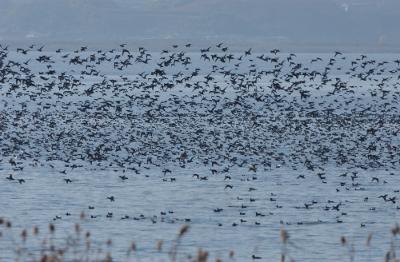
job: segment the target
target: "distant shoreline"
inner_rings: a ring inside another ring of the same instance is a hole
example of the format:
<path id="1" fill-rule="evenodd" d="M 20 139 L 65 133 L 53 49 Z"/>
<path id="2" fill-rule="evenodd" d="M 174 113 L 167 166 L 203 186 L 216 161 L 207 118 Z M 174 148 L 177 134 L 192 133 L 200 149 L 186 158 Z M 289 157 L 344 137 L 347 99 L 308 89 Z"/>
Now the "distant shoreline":
<path id="1" fill-rule="evenodd" d="M 334 44 L 330 43 L 291 43 L 282 41 L 256 40 L 240 40 L 236 39 L 232 40 L 212 39 L 152 39 L 110 40 L 98 39 L 100 40 L 60 40 L 56 41 L 49 39 L 42 38 L 22 39 L 0 39 L 0 44 L 4 46 L 9 45 L 11 49 L 28 46 L 34 44 L 38 46 L 45 45 L 47 51 L 54 51 L 59 48 L 69 50 L 73 50 L 83 46 L 87 46 L 89 50 L 94 50 L 106 48 L 116 48 L 123 43 L 127 44 L 127 48 L 134 49 L 143 46 L 149 51 L 156 52 L 169 48 L 175 44 L 182 46 L 188 43 L 193 45 L 189 48 L 184 49 L 188 52 L 198 51 L 202 48 L 215 45 L 222 42 L 226 44 L 231 52 L 241 52 L 251 48 L 255 52 L 267 52 L 274 48 L 278 48 L 284 53 L 330 53 L 338 50 L 342 52 L 349 53 L 400 53 L 400 45 L 394 43 L 381 45 L 379 44 L 364 44 L 362 45 L 355 43 Z"/>

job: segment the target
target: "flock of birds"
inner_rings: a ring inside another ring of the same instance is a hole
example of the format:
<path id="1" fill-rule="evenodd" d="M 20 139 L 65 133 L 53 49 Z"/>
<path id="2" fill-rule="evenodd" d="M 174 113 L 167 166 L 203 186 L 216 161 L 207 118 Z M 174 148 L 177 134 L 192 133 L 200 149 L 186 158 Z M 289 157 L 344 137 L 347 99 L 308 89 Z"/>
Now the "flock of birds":
<path id="1" fill-rule="evenodd" d="M 261 54 L 250 49 L 241 53 L 231 52 L 224 42 L 193 53 L 191 44 L 175 46 L 160 52 L 150 52 L 143 47 L 133 50 L 123 44 L 112 50 L 91 50 L 86 46 L 70 52 L 63 50 L 47 51 L 45 46 L 12 49 L 7 46 L 0 46 L 0 168 L 8 183 L 27 184 L 30 178 L 20 175 L 24 170 L 39 167 L 60 174 L 67 187 L 77 182 L 73 174 L 86 169 L 108 170 L 124 183 L 148 170 L 161 173 L 163 183 L 179 183 L 180 177 L 175 174 L 175 168 L 186 170 L 192 181 L 220 180 L 223 184 L 219 190 L 234 193 L 238 182 L 257 181 L 273 170 L 288 168 L 298 173 L 292 179 L 298 183 L 309 178 L 334 187 L 339 197 L 343 191 L 363 190 L 371 184 L 385 184 L 397 179 L 400 161 L 400 100 L 400 59 L 382 61 L 363 55 L 335 53 L 305 57 L 300 54 L 286 54 L 277 49 Z M 325 203 L 315 199 L 295 208 L 309 210 L 316 208 L 337 213 L 336 223 L 341 223 L 346 214 L 340 210 L 347 203 L 333 199 Z M 229 226 L 236 226 L 247 223 L 246 206 L 261 199 L 252 195 L 253 191 L 262 190 L 262 188 L 248 187 L 249 198 L 235 197 L 239 204 L 240 219 Z M 400 210 L 399 189 L 363 198 L 364 203 L 375 199 Z M 255 210 L 255 225 L 262 223 L 262 218 L 274 214 Z M 268 194 L 264 198 L 274 204 L 280 193 Z M 103 201 L 118 202 L 118 197 L 106 194 Z M 225 212 L 226 206 L 211 209 L 209 214 Z M 371 175 L 373 170 L 383 170 L 388 176 Z M 202 166 L 207 172 L 192 172 L 193 167 Z M 143 215 L 135 218 L 125 214 L 121 219 L 146 219 Z M 192 220 L 186 217 L 175 220 L 188 223 Z M 161 217 L 175 212 L 161 210 Z M 109 212 L 102 215 L 112 219 L 113 213 Z M 150 216 L 153 223 L 157 222 L 155 216 Z M 283 208 L 277 203 L 275 209 Z M 62 219 L 61 214 L 53 219 Z"/>

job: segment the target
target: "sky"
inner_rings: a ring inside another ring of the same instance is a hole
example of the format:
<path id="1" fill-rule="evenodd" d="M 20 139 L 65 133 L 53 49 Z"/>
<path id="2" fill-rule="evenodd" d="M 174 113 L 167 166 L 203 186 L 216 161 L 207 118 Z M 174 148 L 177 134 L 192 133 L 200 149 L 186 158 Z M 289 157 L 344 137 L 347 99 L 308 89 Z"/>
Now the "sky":
<path id="1" fill-rule="evenodd" d="M 58 44 L 63 43 L 112 43 L 123 42 L 132 43 L 141 42 L 154 47 L 159 47 L 169 43 L 192 42 L 198 45 L 204 46 L 210 43 L 225 42 L 239 48 L 247 46 L 262 47 L 282 46 L 293 49 L 307 48 L 311 49 L 338 48 L 385 50 L 396 50 L 400 43 L 400 37 L 398 24 L 400 20 L 400 0 L 394 0 L 0 0 L 0 43 L 10 42 L 27 43 L 37 42 Z"/>

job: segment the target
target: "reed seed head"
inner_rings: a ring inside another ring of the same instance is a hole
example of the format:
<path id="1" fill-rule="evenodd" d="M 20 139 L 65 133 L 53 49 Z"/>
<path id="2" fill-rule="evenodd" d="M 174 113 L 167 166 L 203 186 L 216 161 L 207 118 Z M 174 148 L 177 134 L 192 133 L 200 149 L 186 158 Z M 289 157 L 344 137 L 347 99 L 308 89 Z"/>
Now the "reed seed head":
<path id="1" fill-rule="evenodd" d="M 82 211 L 80 215 L 80 219 L 83 220 L 85 219 L 85 213 Z"/>
<path id="2" fill-rule="evenodd" d="M 137 243 L 133 242 L 132 241 L 130 250 L 132 251 L 136 251 L 137 249 L 136 244 Z"/>
<path id="3" fill-rule="evenodd" d="M 340 240 L 340 241 L 343 246 L 347 244 L 347 240 L 346 240 L 345 236 L 342 236 Z"/>
<path id="4" fill-rule="evenodd" d="M 104 262 L 112 262 L 112 258 L 110 253 L 108 252 L 106 255 L 105 260 L 104 258 Z"/>
<path id="5" fill-rule="evenodd" d="M 22 229 L 21 236 L 22 240 L 25 242 L 27 238 L 27 231 L 25 228 L 23 231 Z"/>
<path id="6" fill-rule="evenodd" d="M 368 246 L 370 246 L 370 243 L 372 238 L 372 234 L 371 232 L 368 236 L 366 244 Z"/>
<path id="7" fill-rule="evenodd" d="M 157 241 L 156 248 L 158 252 L 161 252 L 162 250 L 163 242 L 164 241 L 161 240 Z"/>
<path id="8" fill-rule="evenodd" d="M 77 222 L 74 227 L 75 229 L 75 233 L 78 234 L 80 233 L 80 226 Z"/>
<path id="9" fill-rule="evenodd" d="M 36 226 L 34 226 L 33 231 L 33 235 L 36 236 L 39 234 L 39 228 Z"/>
<path id="10" fill-rule="evenodd" d="M 50 233 L 52 233 L 53 234 L 55 230 L 55 228 L 54 224 L 50 223 L 49 225 L 49 229 Z"/>
<path id="11" fill-rule="evenodd" d="M 392 227 L 392 232 L 393 236 L 395 236 L 400 233 L 400 228 L 398 224 L 396 223 L 395 227 L 393 229 Z"/>
<path id="12" fill-rule="evenodd" d="M 189 230 L 189 225 L 185 224 L 187 225 L 183 225 L 180 230 L 179 233 L 179 237 L 182 237 L 186 232 L 187 234 L 188 228 Z"/>
<path id="13" fill-rule="evenodd" d="M 206 251 L 201 250 L 203 249 L 199 249 L 197 256 L 196 262 L 206 262 L 208 257 L 208 252 Z"/>
<path id="14" fill-rule="evenodd" d="M 109 248 L 112 244 L 112 240 L 110 239 L 108 239 L 106 243 L 106 244 Z"/>
<path id="15" fill-rule="evenodd" d="M 57 257 L 53 255 L 43 255 L 40 261 L 43 262 L 54 262 L 58 261 Z"/>
<path id="16" fill-rule="evenodd" d="M 283 229 L 281 229 L 280 233 L 281 239 L 283 243 L 286 243 L 289 237 L 289 235 L 287 231 Z"/>

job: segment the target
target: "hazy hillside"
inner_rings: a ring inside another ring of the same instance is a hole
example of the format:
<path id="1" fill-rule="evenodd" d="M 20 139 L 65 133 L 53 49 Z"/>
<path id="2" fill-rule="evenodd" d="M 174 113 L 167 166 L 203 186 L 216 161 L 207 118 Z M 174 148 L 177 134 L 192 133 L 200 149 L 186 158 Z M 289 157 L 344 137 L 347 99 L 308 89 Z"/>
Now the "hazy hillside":
<path id="1" fill-rule="evenodd" d="M 5 41 L 9 40 L 52 41 L 125 41 L 145 39 L 188 39 L 195 40 L 203 39 L 261 42 L 269 41 L 289 44 L 344 45 L 348 44 L 375 45 L 391 45 L 400 43 L 400 35 L 395 25 L 400 15 L 400 1 L 392 0 L 366 0 L 360 1 L 316 0 L 160 0 L 8 0 L 2 0 L 0 4 L 0 40 Z"/>

